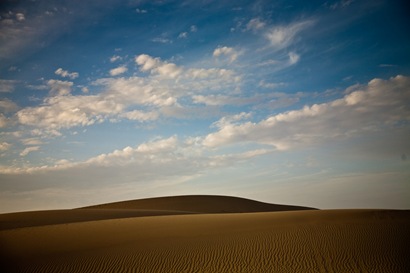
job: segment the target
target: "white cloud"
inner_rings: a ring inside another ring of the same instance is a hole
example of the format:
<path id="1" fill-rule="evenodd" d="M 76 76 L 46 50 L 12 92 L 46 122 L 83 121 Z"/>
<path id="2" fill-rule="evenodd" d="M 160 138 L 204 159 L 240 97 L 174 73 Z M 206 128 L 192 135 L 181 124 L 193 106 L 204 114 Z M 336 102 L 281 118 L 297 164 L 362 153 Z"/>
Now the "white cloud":
<path id="1" fill-rule="evenodd" d="M 36 107 L 28 107 L 21 110 L 16 113 L 17 118 L 21 124 L 35 126 L 49 131 L 76 126 L 85 126 L 104 121 L 106 117 L 122 112 L 124 106 L 112 100 L 107 100 L 100 96 L 58 96 L 46 98 L 43 105 Z"/>
<path id="2" fill-rule="evenodd" d="M 158 37 L 154 38 L 150 41 L 154 42 L 166 44 L 168 43 L 172 43 L 172 40 L 169 39 L 164 37 Z"/>
<path id="3" fill-rule="evenodd" d="M 15 84 L 18 82 L 14 80 L 8 80 L 0 79 L 0 94 L 1 92 L 8 93 L 14 91 Z"/>
<path id="4" fill-rule="evenodd" d="M 0 111 L 4 113 L 13 112 L 17 110 L 18 108 L 18 107 L 15 103 L 8 99 L 1 99 L 0 102 Z"/>
<path id="5" fill-rule="evenodd" d="M 73 82 L 66 81 L 54 80 L 52 79 L 47 82 L 47 84 L 50 88 L 50 94 L 56 96 L 63 96 L 68 95 L 71 93 L 71 89 L 73 85 Z"/>
<path id="6" fill-rule="evenodd" d="M 234 48 L 223 46 L 225 47 L 219 47 L 214 50 L 213 55 L 214 57 L 218 57 L 224 55 L 228 56 L 230 61 L 231 62 L 235 61 L 239 55 L 239 54 Z"/>
<path id="7" fill-rule="evenodd" d="M 27 146 L 32 145 L 30 146 L 42 145 L 43 143 L 40 139 L 36 138 L 26 138 L 21 140 L 23 144 Z"/>
<path id="8" fill-rule="evenodd" d="M 188 37 L 188 33 L 187 32 L 183 32 L 179 34 L 178 37 L 179 38 L 183 38 L 183 39 Z"/>
<path id="9" fill-rule="evenodd" d="M 308 20 L 308 21 L 297 22 L 289 25 L 283 26 L 275 26 L 270 28 L 265 32 L 265 36 L 268 40 L 273 48 L 278 49 L 276 50 L 282 49 L 290 45 L 295 39 L 298 34 L 305 29 L 313 24 L 313 21 Z"/>
<path id="10" fill-rule="evenodd" d="M 248 22 L 246 26 L 246 30 L 249 30 L 256 31 L 265 27 L 266 24 L 263 22 L 258 18 L 253 18 Z"/>
<path id="11" fill-rule="evenodd" d="M 22 13 L 16 13 L 16 17 L 17 21 L 21 21 L 20 22 L 25 20 L 25 15 Z"/>
<path id="12" fill-rule="evenodd" d="M 344 97 L 327 103 L 317 104 L 306 106 L 302 109 L 278 114 L 267 118 L 257 123 L 247 122 L 239 124 L 226 124 L 217 131 L 206 136 L 203 143 L 206 147 L 214 147 L 241 142 L 253 142 L 271 145 L 280 151 L 296 147 L 319 144 L 326 140 L 359 136 L 370 132 L 375 133 L 396 128 L 402 122 L 410 122 L 410 95 L 408 91 L 410 87 L 410 77 L 398 76 L 387 80 L 375 79 L 369 82 L 367 86 L 352 91 Z"/>
<path id="13" fill-rule="evenodd" d="M 71 79 L 75 79 L 79 77 L 79 73 L 75 72 L 70 72 L 66 70 L 61 69 L 63 68 L 58 68 L 55 72 L 56 75 L 60 75 L 60 76 L 65 78 L 67 77 Z"/>
<path id="14" fill-rule="evenodd" d="M 197 32 L 198 28 L 197 30 L 197 26 L 193 25 L 190 27 L 190 31 L 193 32 Z"/>
<path id="15" fill-rule="evenodd" d="M 140 66 L 140 70 L 144 72 L 149 72 L 154 75 L 157 75 L 166 79 L 174 79 L 176 80 L 175 84 L 176 88 L 185 88 L 177 83 L 181 80 L 185 80 L 184 85 L 189 89 L 202 89 L 204 84 L 208 86 L 206 88 L 216 83 L 209 80 L 219 80 L 217 84 L 221 85 L 224 80 L 226 83 L 233 82 L 238 82 L 241 78 L 236 77 L 234 72 L 232 70 L 215 68 L 210 68 L 206 69 L 202 68 L 185 68 L 169 62 L 163 61 L 159 58 L 154 58 L 146 54 L 142 54 L 135 57 L 135 62 Z M 208 80 L 205 82 L 197 81 L 202 79 L 202 80 Z M 191 80 L 196 80 L 196 82 L 187 82 Z M 222 51 L 226 51 L 226 49 L 222 49 Z M 216 53 L 220 55 L 224 53 Z M 229 48 L 228 51 L 234 53 L 234 51 L 229 51 Z"/>
<path id="16" fill-rule="evenodd" d="M 147 105 L 159 107 L 162 106 L 169 106 L 174 104 L 178 101 L 172 94 L 170 89 L 166 86 L 156 85 L 145 79 L 137 77 L 131 77 L 129 78 L 101 79 L 95 82 L 96 85 L 103 85 L 108 91 L 104 95 L 102 99 L 115 102 L 124 106 L 139 105 Z"/>
<path id="17" fill-rule="evenodd" d="M 116 68 L 110 70 L 109 72 L 111 76 L 116 76 L 124 73 L 129 69 L 125 66 L 120 66 Z"/>
<path id="18" fill-rule="evenodd" d="M 293 52 L 291 52 L 288 54 L 289 58 L 289 65 L 291 65 L 295 64 L 300 60 L 300 56 L 297 54 Z"/>
<path id="19" fill-rule="evenodd" d="M 0 128 L 2 128 L 6 127 L 9 122 L 8 118 L 1 113 L 0 114 Z"/>
<path id="20" fill-rule="evenodd" d="M 30 146 L 32 147 L 28 147 L 23 150 L 20 154 L 20 156 L 24 157 L 25 156 L 32 152 L 37 151 L 40 149 L 40 146 Z"/>
<path id="21" fill-rule="evenodd" d="M 268 83 L 262 80 L 262 81 L 259 82 L 259 86 L 262 87 L 272 89 L 276 89 L 277 87 L 284 86 L 287 84 L 283 82 L 275 83 Z"/>
<path id="22" fill-rule="evenodd" d="M 199 104 L 201 103 L 207 105 L 213 106 L 234 105 L 244 105 L 261 101 L 262 100 L 266 99 L 266 95 L 262 97 L 257 95 L 253 97 L 240 97 L 236 96 L 218 95 L 210 95 L 206 96 L 202 95 L 194 95 L 192 98 L 194 103 Z"/>
<path id="23" fill-rule="evenodd" d="M 189 97 L 193 94 L 199 94 L 206 91 L 207 93 L 229 88 L 233 90 L 240 82 L 240 78 L 232 71 L 227 69 L 211 68 L 207 69 L 199 68 L 185 68 L 169 62 L 143 54 L 135 57 L 135 61 L 142 72 L 149 72 L 149 76 L 141 77 L 132 77 L 104 78 L 96 80 L 91 84 L 101 91 L 96 95 L 72 95 L 73 82 L 54 80 L 49 80 L 47 83 L 50 88 L 50 96 L 45 98 L 42 104 L 32 107 L 27 107 L 18 111 L 15 116 L 17 121 L 21 124 L 35 127 L 35 134 L 45 137 L 60 135 L 59 130 L 78 126 L 87 126 L 108 120 L 115 121 L 122 119 L 129 119 L 143 122 L 157 119 L 161 116 L 173 116 L 177 113 L 184 113 L 184 117 L 193 111 L 184 109 L 178 102 L 179 97 Z M 241 98 L 234 98 L 232 102 L 240 103 Z M 7 122 L 7 117 L 2 117 L 4 127 Z M 87 91 L 88 87 L 80 86 L 83 91 Z"/>
<path id="24" fill-rule="evenodd" d="M 211 125 L 221 129 L 229 125 L 238 124 L 239 121 L 247 120 L 251 118 L 252 114 L 250 113 L 243 112 L 241 113 L 229 116 L 222 117 L 221 119 Z"/>
<path id="25" fill-rule="evenodd" d="M 8 150 L 11 146 L 11 144 L 6 142 L 0 142 L 0 151 L 4 151 Z"/>
<path id="26" fill-rule="evenodd" d="M 155 120 L 159 118 L 159 113 L 155 112 L 145 112 L 137 110 L 133 110 L 133 111 L 126 112 L 120 115 L 122 117 L 126 118 L 130 120 L 144 121 L 148 121 Z"/>
<path id="27" fill-rule="evenodd" d="M 340 1 L 335 3 L 329 6 L 330 9 L 335 10 L 341 8 L 345 8 L 351 5 L 354 1 L 355 0 L 342 0 Z"/>
<path id="28" fill-rule="evenodd" d="M 143 9 L 141 9 L 137 8 L 136 11 L 137 13 L 142 14 L 147 13 L 147 10 Z"/>
<path id="29" fill-rule="evenodd" d="M 118 61 L 122 59 L 122 57 L 117 55 L 113 55 L 110 59 L 110 63 L 111 61 L 112 63 Z"/>
<path id="30" fill-rule="evenodd" d="M 156 73 L 160 74 L 159 75 L 171 78 L 175 78 L 179 76 L 182 72 L 182 68 L 181 68 L 174 64 L 161 61 L 159 58 L 152 58 L 151 56 L 144 54 L 140 55 L 135 58 L 136 63 L 141 66 L 140 69 L 142 71 L 150 71 Z"/>
<path id="31" fill-rule="evenodd" d="M 147 154 L 157 154 L 167 152 L 171 152 L 176 150 L 178 142 L 178 140 L 176 136 L 169 137 L 171 138 L 158 140 L 152 142 L 144 143 L 140 145 L 136 148 L 136 151 Z"/>

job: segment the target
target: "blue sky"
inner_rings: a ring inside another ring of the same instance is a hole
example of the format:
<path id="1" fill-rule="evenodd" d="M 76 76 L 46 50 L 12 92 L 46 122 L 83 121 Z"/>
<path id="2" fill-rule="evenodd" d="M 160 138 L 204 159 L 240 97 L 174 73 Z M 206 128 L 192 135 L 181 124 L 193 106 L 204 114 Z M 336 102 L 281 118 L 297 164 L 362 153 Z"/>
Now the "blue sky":
<path id="1" fill-rule="evenodd" d="M 78 207 L 91 204 L 166 195 L 201 194 L 235 195 L 269 202 L 312 206 L 322 208 L 410 208 L 410 124 L 410 39 L 406 27 L 410 22 L 408 5 L 403 1 L 364 0 L 314 1 L 132 1 L 46 1 L 2 1 L 0 14 L 0 212 Z"/>

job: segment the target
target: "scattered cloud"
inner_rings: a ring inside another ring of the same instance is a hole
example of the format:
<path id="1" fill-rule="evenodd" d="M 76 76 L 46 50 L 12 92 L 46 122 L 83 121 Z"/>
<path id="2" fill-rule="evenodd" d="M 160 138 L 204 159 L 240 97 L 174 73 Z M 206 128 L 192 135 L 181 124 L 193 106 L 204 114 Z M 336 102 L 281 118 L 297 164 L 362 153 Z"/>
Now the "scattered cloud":
<path id="1" fill-rule="evenodd" d="M 150 121 L 155 120 L 159 118 L 159 113 L 155 112 L 145 112 L 137 110 L 133 110 L 133 111 L 126 112 L 122 114 L 121 115 L 121 116 L 130 120 L 136 120 L 142 122 L 146 121 Z"/>
<path id="2" fill-rule="evenodd" d="M 265 23 L 258 18 L 253 18 L 248 22 L 246 26 L 246 30 L 257 31 L 264 28 L 266 25 Z"/>
<path id="3" fill-rule="evenodd" d="M 91 125 L 97 122 L 102 122 L 106 118 L 123 111 L 124 105 L 119 103 L 114 100 L 107 99 L 103 97 L 94 95 L 95 96 L 59 96 L 49 97 L 45 99 L 43 105 L 35 107 L 27 107 L 21 110 L 16 113 L 19 122 L 24 125 L 28 125 L 43 129 L 46 133 L 65 128 L 69 128 L 75 126 L 86 126 Z"/>
<path id="4" fill-rule="evenodd" d="M 7 151 L 11 146 L 11 144 L 6 142 L 0 142 L 0 151 Z"/>
<path id="5" fill-rule="evenodd" d="M 395 67 L 398 65 L 390 64 L 380 64 L 379 67 L 384 68 Z"/>
<path id="6" fill-rule="evenodd" d="M 164 37 L 155 37 L 157 38 L 153 38 L 151 41 L 153 42 L 166 44 L 174 42 L 172 40 Z"/>
<path id="7" fill-rule="evenodd" d="M 341 8 L 345 8 L 351 5 L 354 1 L 355 0 L 343 0 L 339 1 L 331 5 L 329 5 L 329 8 L 332 10 L 340 9 Z"/>
<path id="8" fill-rule="evenodd" d="M 15 112 L 18 108 L 18 107 L 15 103 L 8 99 L 0 99 L 0 111 L 4 113 Z"/>
<path id="9" fill-rule="evenodd" d="M 180 38 L 184 39 L 188 37 L 188 33 L 187 32 L 183 32 L 179 34 L 178 37 L 179 38 Z"/>
<path id="10" fill-rule="evenodd" d="M 6 93 L 10 93 L 10 92 L 14 91 L 15 85 L 18 82 L 14 80 L 8 80 L 0 79 L 0 93 L 2 92 Z"/>
<path id="11" fill-rule="evenodd" d="M 410 97 L 407 91 L 410 86 L 410 77 L 398 76 L 388 80 L 374 79 L 361 89 L 357 89 L 351 92 L 344 97 L 327 103 L 317 104 L 306 106 L 302 109 L 278 114 L 267 118 L 257 123 L 247 122 L 233 125 L 228 123 L 217 131 L 206 136 L 203 143 L 206 147 L 216 147 L 241 142 L 253 142 L 271 145 L 280 150 L 285 150 L 299 146 L 303 146 L 317 144 L 329 139 L 352 137 L 370 132 L 374 133 L 383 131 L 387 128 L 394 128 L 401 122 L 410 120 Z"/>
<path id="12" fill-rule="evenodd" d="M 40 148 L 40 146 L 30 146 L 32 147 L 28 147 L 23 150 L 20 154 L 20 156 L 25 157 L 23 156 L 27 156 L 30 153 L 36 151 L 38 151 Z"/>
<path id="13" fill-rule="evenodd" d="M 262 79 L 259 83 L 259 86 L 264 88 L 275 89 L 278 87 L 282 86 L 286 86 L 286 83 L 282 82 L 276 83 L 270 82 L 266 82 L 263 80 Z"/>
<path id="14" fill-rule="evenodd" d="M 62 96 L 67 95 L 71 93 L 72 85 L 73 87 L 73 82 L 66 81 L 54 80 L 52 79 L 47 82 L 48 87 L 49 85 L 50 90 L 50 94 L 54 96 Z"/>
<path id="15" fill-rule="evenodd" d="M 308 20 L 305 21 L 297 22 L 288 25 L 276 26 L 270 27 L 265 33 L 265 38 L 269 41 L 271 46 L 277 50 L 282 49 L 289 46 L 295 39 L 299 33 L 312 25 L 314 21 Z"/>
<path id="16" fill-rule="evenodd" d="M 3 128 L 7 126 L 9 122 L 9 120 L 6 116 L 5 117 L 3 113 L 0 113 L 0 128 Z"/>
<path id="17" fill-rule="evenodd" d="M 112 63 L 117 61 L 122 60 L 122 57 L 118 55 L 114 55 L 110 58 L 110 62 Z"/>
<path id="18" fill-rule="evenodd" d="M 192 32 L 197 32 L 198 30 L 197 26 L 193 25 L 191 25 L 190 30 Z"/>
<path id="19" fill-rule="evenodd" d="M 301 56 L 293 52 L 291 52 L 288 54 L 289 58 L 289 64 L 291 65 L 295 64 L 299 61 L 300 57 Z"/>
<path id="20" fill-rule="evenodd" d="M 234 48 L 223 46 L 225 47 L 219 47 L 214 50 L 213 55 L 214 57 L 218 57 L 224 55 L 228 57 L 230 62 L 232 62 L 236 60 L 238 58 L 239 54 Z"/>
<path id="21" fill-rule="evenodd" d="M 32 146 L 41 145 L 44 143 L 38 138 L 26 138 L 21 140 L 23 144 L 27 146 Z"/>
<path id="22" fill-rule="evenodd" d="M 25 15 L 22 13 L 16 13 L 16 20 L 21 22 L 22 21 L 26 20 L 25 19 Z"/>
<path id="23" fill-rule="evenodd" d="M 135 60 L 138 65 L 140 65 L 140 70 L 143 71 L 150 71 L 154 73 L 158 73 L 159 75 L 171 78 L 175 78 L 179 76 L 182 72 L 182 68 L 181 68 L 174 64 L 161 61 L 159 58 L 152 58 L 151 56 L 144 54 L 143 54 L 136 57 Z"/>
<path id="24" fill-rule="evenodd" d="M 65 78 L 67 77 L 71 79 L 75 79 L 79 77 L 79 73 L 75 72 L 70 72 L 66 70 L 61 69 L 63 68 L 58 68 L 55 72 L 56 75 L 60 75 L 60 76 Z"/>
<path id="25" fill-rule="evenodd" d="M 143 9 L 141 9 L 137 8 L 136 11 L 138 14 L 143 14 L 149 12 L 147 10 Z"/>
<path id="26" fill-rule="evenodd" d="M 111 76 L 117 76 L 126 72 L 129 69 L 125 66 L 120 66 L 116 68 L 110 70 L 109 72 Z"/>

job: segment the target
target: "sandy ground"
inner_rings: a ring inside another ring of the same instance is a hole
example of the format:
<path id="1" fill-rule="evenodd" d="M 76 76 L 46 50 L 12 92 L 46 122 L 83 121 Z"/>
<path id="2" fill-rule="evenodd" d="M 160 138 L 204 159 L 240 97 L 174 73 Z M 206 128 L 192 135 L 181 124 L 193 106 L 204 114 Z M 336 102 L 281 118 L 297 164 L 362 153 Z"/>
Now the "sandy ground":
<path id="1" fill-rule="evenodd" d="M 295 211 L 212 214 L 167 215 L 163 216 L 140 217 L 85 221 L 73 223 L 52 224 L 3 229 L 0 233 L 2 267 L 8 267 L 0 272 L 210 272 L 410 272 L 410 211 L 380 210 L 306 210 Z"/>

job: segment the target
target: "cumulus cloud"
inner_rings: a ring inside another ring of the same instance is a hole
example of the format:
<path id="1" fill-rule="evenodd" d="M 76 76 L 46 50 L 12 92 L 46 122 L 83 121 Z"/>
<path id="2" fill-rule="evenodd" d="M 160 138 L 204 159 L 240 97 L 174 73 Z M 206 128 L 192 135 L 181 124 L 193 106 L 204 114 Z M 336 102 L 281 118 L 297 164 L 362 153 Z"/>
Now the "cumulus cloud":
<path id="1" fill-rule="evenodd" d="M 313 24 L 313 21 L 307 20 L 309 21 L 304 21 L 298 22 L 283 26 L 274 26 L 269 28 L 265 33 L 265 38 L 269 41 L 271 46 L 277 50 L 282 49 L 290 45 L 295 39 L 298 34 Z"/>
<path id="2" fill-rule="evenodd" d="M 66 81 L 54 80 L 52 79 L 47 82 L 48 87 L 49 85 L 50 90 L 50 94 L 56 96 L 63 96 L 67 95 L 71 93 L 72 85 L 73 87 L 73 82 Z"/>
<path id="3" fill-rule="evenodd" d="M 20 156 L 25 157 L 23 156 L 27 156 L 30 153 L 36 151 L 38 151 L 40 148 L 40 146 L 30 146 L 32 147 L 28 147 L 23 150 L 20 154 Z"/>
<path id="4" fill-rule="evenodd" d="M 224 55 L 228 57 L 230 61 L 231 62 L 235 61 L 239 55 L 239 54 L 234 48 L 223 46 L 225 47 L 219 47 L 214 50 L 213 55 L 214 57 L 218 57 Z"/>
<path id="5" fill-rule="evenodd" d="M 94 177 L 104 175 L 105 178 L 116 173 L 116 178 L 125 177 L 131 178 L 131 181 L 121 181 L 129 183 L 137 180 L 146 181 L 153 183 L 157 180 L 163 178 L 167 180 L 173 177 L 184 177 L 192 175 L 200 175 L 203 168 L 216 168 L 236 164 L 241 161 L 250 159 L 271 152 L 273 149 L 250 149 L 244 152 L 224 154 L 207 155 L 203 153 L 203 148 L 198 140 L 189 139 L 181 142 L 177 136 L 172 136 L 167 138 L 161 138 L 142 143 L 134 147 L 128 146 L 122 149 L 115 150 L 109 153 L 104 153 L 80 162 L 74 162 L 66 160 L 59 160 L 53 165 L 45 165 L 38 167 L 10 167 L 0 166 L 0 175 L 17 174 L 39 175 L 60 172 L 67 172 L 74 175 L 78 174 L 75 170 L 82 169 L 81 175 L 91 175 Z M 25 156 L 29 153 L 39 150 L 39 146 L 29 147 L 22 151 L 21 156 Z M 36 183 L 36 187 L 43 183 Z M 123 174 L 118 177 L 118 173 Z M 116 172 L 111 171 L 115 168 Z"/>
<path id="6" fill-rule="evenodd" d="M 388 80 L 374 79 L 365 86 L 352 90 L 342 98 L 329 102 L 305 107 L 301 109 L 278 114 L 267 118 L 257 123 L 247 122 L 237 124 L 225 123 L 217 132 L 207 135 L 204 139 L 203 144 L 208 147 L 214 147 L 241 142 L 253 142 L 271 145 L 280 151 L 300 146 L 313 145 L 329 139 L 346 138 L 357 136 L 370 132 L 379 132 L 397 127 L 402 122 L 408 122 L 410 118 L 410 95 L 408 91 L 410 87 L 410 78 L 402 76 L 397 76 Z"/>
<path id="7" fill-rule="evenodd" d="M 193 83 L 191 86 L 189 82 L 184 82 L 189 88 L 202 89 L 201 85 L 206 84 L 209 86 L 215 83 L 208 80 L 214 79 L 219 79 L 228 82 L 237 81 L 240 79 L 235 77 L 235 74 L 232 70 L 216 68 L 185 68 L 169 62 L 163 61 L 159 58 L 154 58 L 146 54 L 142 54 L 135 58 L 136 63 L 140 66 L 140 70 L 144 72 L 149 72 L 154 75 L 157 75 L 167 79 L 188 80 L 208 79 L 207 83 L 201 82 Z M 229 52 L 234 53 L 233 48 L 230 52 L 228 48 L 227 48 Z M 226 49 L 222 49 L 222 51 L 226 51 Z M 219 54 L 225 54 L 223 53 L 216 53 Z"/>
<path id="8" fill-rule="evenodd" d="M 93 124 L 97 122 L 102 122 L 106 117 L 122 111 L 124 106 L 112 100 L 107 100 L 100 96 L 58 96 L 46 98 L 43 105 L 36 107 L 28 107 L 21 110 L 16 113 L 17 118 L 21 124 L 34 126 L 50 130 L 59 130 L 63 128 L 69 128 L 75 126 L 85 126 Z"/>
<path id="9" fill-rule="evenodd" d="M 104 100 L 111 100 L 122 105 L 147 105 L 159 107 L 162 106 L 167 106 L 175 104 L 177 100 L 172 94 L 170 89 L 159 84 L 155 85 L 146 79 L 137 77 L 129 77 L 131 78 L 101 79 L 95 82 L 95 85 L 103 85 L 108 91 L 102 95 Z"/>
<path id="10" fill-rule="evenodd" d="M 111 76 L 116 76 L 124 73 L 129 69 L 125 66 L 120 66 L 116 68 L 110 70 L 109 72 Z"/>
<path id="11" fill-rule="evenodd" d="M 79 73 L 75 72 L 70 72 L 66 70 L 61 69 L 63 68 L 58 68 L 55 72 L 56 75 L 60 75 L 61 77 L 66 78 L 66 77 L 71 79 L 75 79 L 79 77 Z"/>
<path id="12" fill-rule="evenodd" d="M 130 120 L 145 121 L 150 121 L 155 120 L 159 118 L 159 113 L 155 112 L 145 112 L 137 110 L 133 110 L 133 111 L 126 112 L 120 115 L 122 117 L 126 118 Z"/>
<path id="13" fill-rule="evenodd" d="M 8 99 L 1 99 L 0 102 L 0 111 L 4 113 L 13 112 L 17 110 L 18 108 L 18 107 L 15 103 Z"/>
<path id="14" fill-rule="evenodd" d="M 185 108 L 178 103 L 178 97 L 190 97 L 194 93 L 199 94 L 204 91 L 209 92 L 235 87 L 240 82 L 240 78 L 231 70 L 215 68 L 186 68 L 142 53 L 134 59 L 142 72 L 148 72 L 149 76 L 141 77 L 134 76 L 132 77 L 102 78 L 90 83 L 101 91 L 96 95 L 72 95 L 73 82 L 56 80 L 50 80 L 46 83 L 50 89 L 50 96 L 45 98 L 40 105 L 21 109 L 15 114 L 16 119 L 20 124 L 35 127 L 37 133 L 52 136 L 59 135 L 59 130 L 79 126 L 87 126 L 108 120 L 112 121 L 122 119 L 128 119 L 142 122 L 155 120 L 162 116 L 173 116 L 176 110 Z M 3 116 L 2 121 L 3 127 L 7 122 L 7 118 Z M 80 86 L 83 91 L 88 91 L 88 87 Z"/>
<path id="15" fill-rule="evenodd" d="M 11 146 L 11 144 L 6 142 L 0 142 L 0 151 L 4 151 L 8 150 Z"/>
<path id="16" fill-rule="evenodd" d="M 0 113 L 0 128 L 3 128 L 7 126 L 8 122 L 9 122 L 7 117 L 5 116 L 3 115 L 5 114 Z"/>
<path id="17" fill-rule="evenodd" d="M 182 68 L 179 67 L 173 63 L 164 62 L 162 61 L 158 58 L 152 58 L 151 56 L 144 54 L 143 54 L 136 57 L 135 60 L 138 65 L 140 65 L 140 70 L 143 71 L 151 71 L 152 73 L 156 73 L 162 76 L 168 77 L 171 78 L 175 78 L 179 76 L 182 72 Z"/>
<path id="18" fill-rule="evenodd" d="M 250 119 L 252 115 L 251 113 L 242 112 L 242 113 L 237 114 L 229 116 L 222 117 L 221 119 L 211 125 L 215 126 L 214 127 L 220 128 L 220 129 L 230 125 L 237 124 L 241 121 Z"/>

